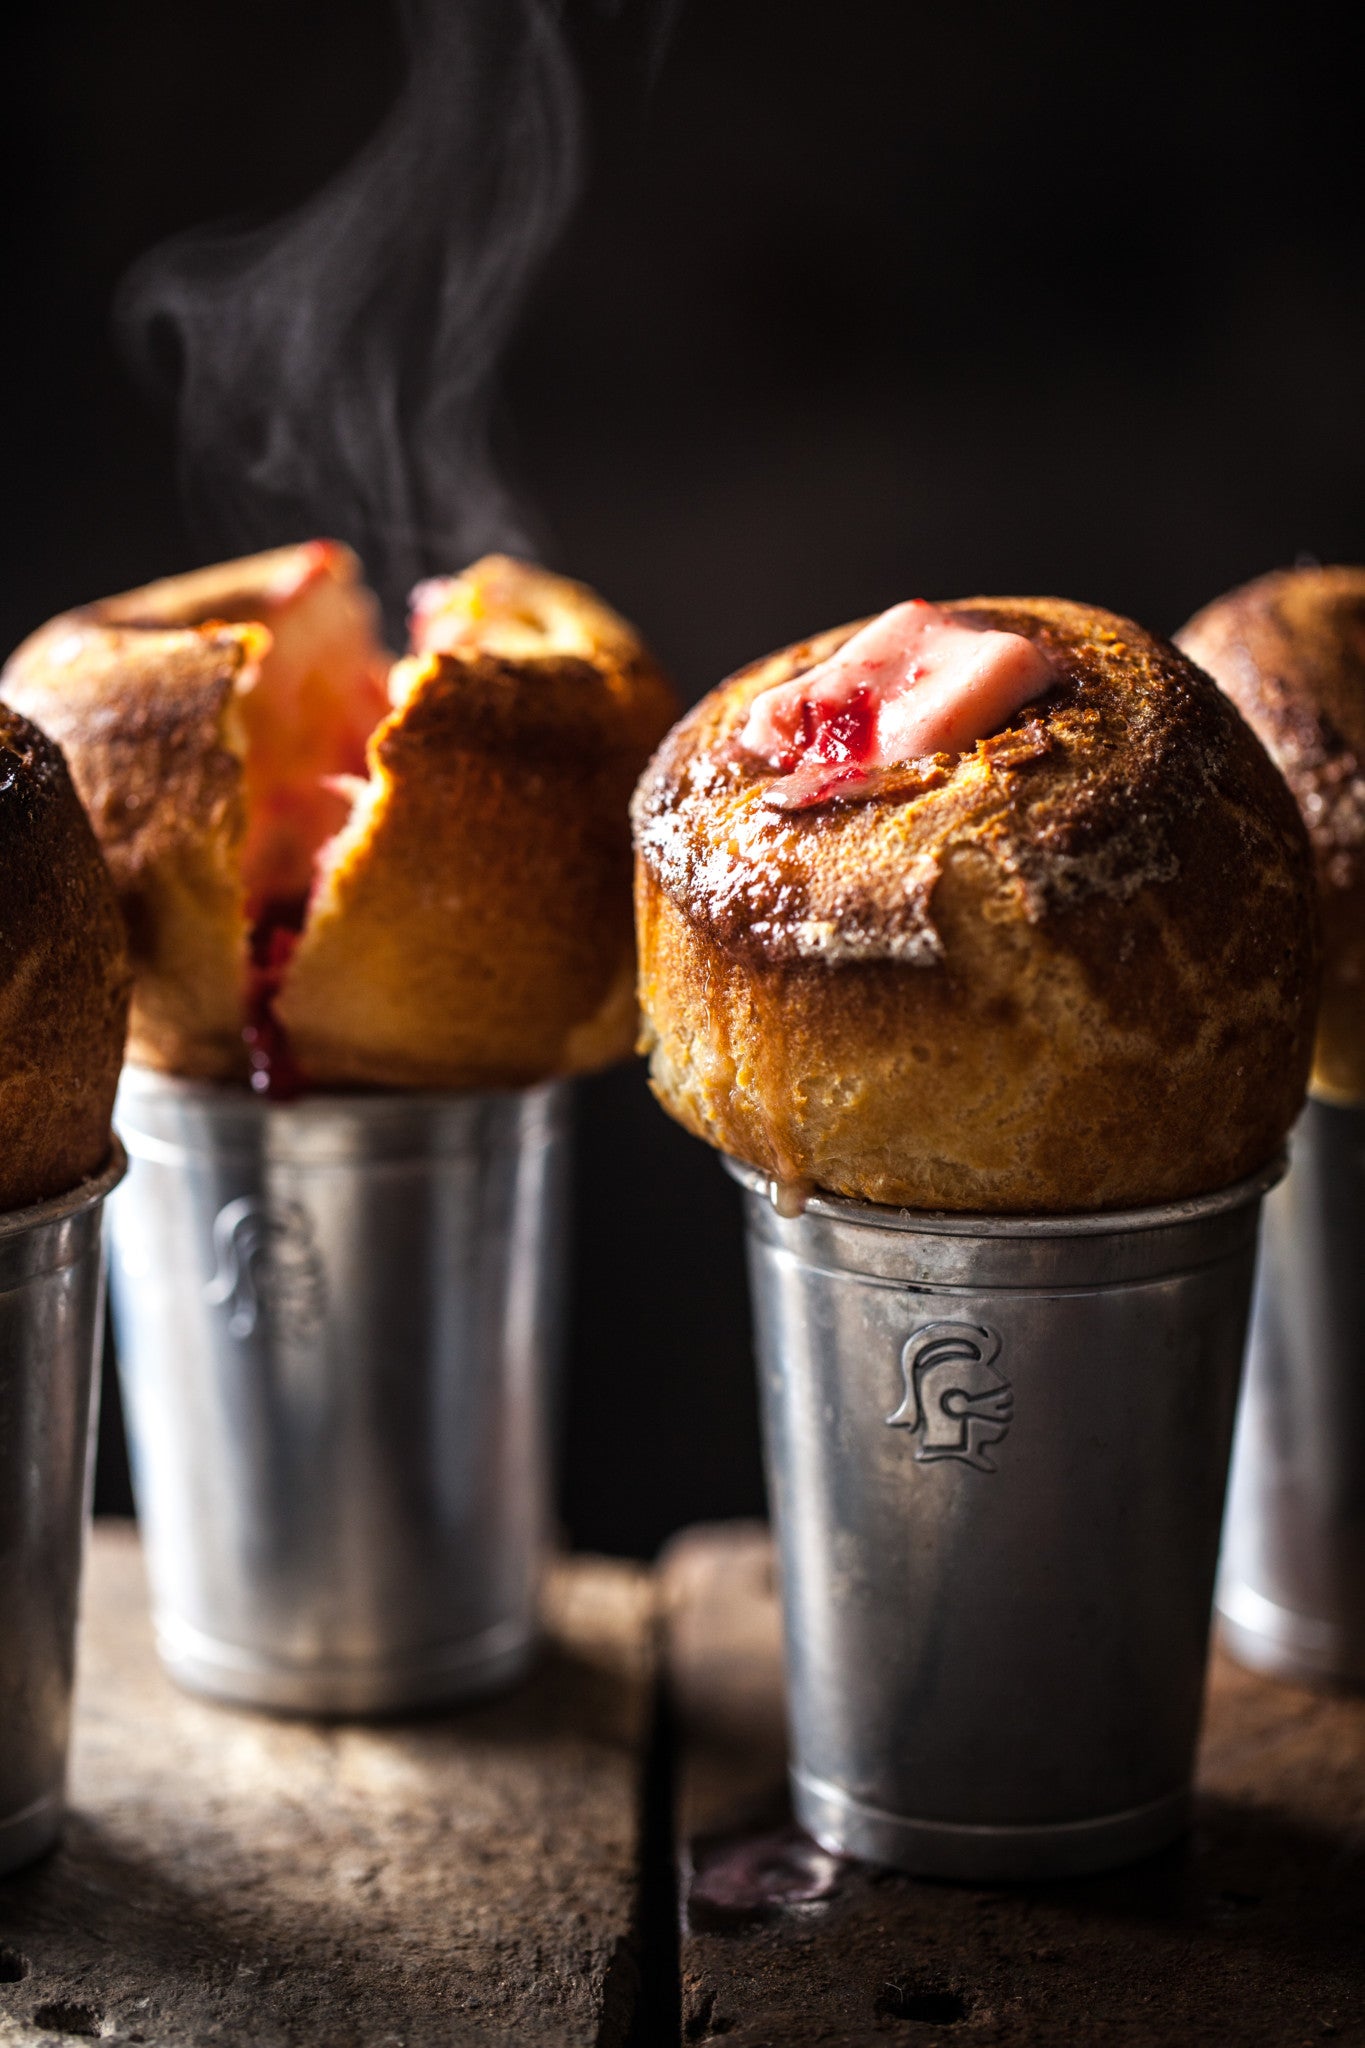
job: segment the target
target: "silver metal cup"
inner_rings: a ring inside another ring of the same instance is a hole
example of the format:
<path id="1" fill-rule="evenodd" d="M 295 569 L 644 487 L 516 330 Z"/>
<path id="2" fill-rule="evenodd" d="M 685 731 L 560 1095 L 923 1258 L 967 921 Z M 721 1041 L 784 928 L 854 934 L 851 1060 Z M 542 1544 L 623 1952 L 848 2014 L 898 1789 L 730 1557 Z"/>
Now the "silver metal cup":
<path id="1" fill-rule="evenodd" d="M 1310 1100 L 1292 1138 L 1290 1172 L 1267 1202 L 1242 1402 L 1237 1425 L 1216 1600 L 1225 1640 L 1233 1653 L 1250 1667 L 1287 1678 L 1365 1685 L 1365 1109 Z"/>
<path id="2" fill-rule="evenodd" d="M 1059 1877 L 1101 1869 L 1157 1849 L 1187 1825 L 1227 1461 L 1252 1279 L 1259 1199 L 1283 1169 L 1280 1161 L 1252 1179 L 1209 1197 L 1121 1214 L 1020 1218 L 919 1214 L 818 1197 L 798 1217 L 779 1215 L 769 1181 L 731 1165 L 745 1190 L 769 1483 L 781 1564 L 796 1816 L 824 1847 L 930 1876 L 989 1881 Z"/>
<path id="3" fill-rule="evenodd" d="M 289 1104 L 128 1067 L 116 1111 L 131 1170 L 110 1211 L 112 1297 L 135 1492 L 146 1552 L 159 1650 L 171 1674 L 189 1687 L 249 1705 L 325 1715 L 382 1712 L 468 1696 L 513 1679 L 534 1649 L 538 1583 L 549 1531 L 549 1401 L 560 1323 L 567 1132 L 563 1086 L 503 1093 L 313 1095 Z"/>
<path id="4" fill-rule="evenodd" d="M 94 1369 L 103 1332 L 102 1205 L 125 1168 L 121 1149 L 115 1144 L 106 1170 L 68 1193 L 0 1218 L 0 1876 L 43 1853 L 59 1835 L 63 1811 L 80 1569 L 89 1508 L 97 1386 Z"/>

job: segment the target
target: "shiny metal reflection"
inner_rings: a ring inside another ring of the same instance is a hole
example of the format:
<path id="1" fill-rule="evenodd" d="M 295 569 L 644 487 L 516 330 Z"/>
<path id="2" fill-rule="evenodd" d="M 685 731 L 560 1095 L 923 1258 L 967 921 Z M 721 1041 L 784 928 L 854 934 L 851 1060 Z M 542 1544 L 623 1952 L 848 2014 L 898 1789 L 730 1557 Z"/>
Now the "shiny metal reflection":
<path id="1" fill-rule="evenodd" d="M 0 1218 L 0 1876 L 50 1848 L 61 1827 L 70 1717 L 77 1598 L 89 1500 L 97 1390 L 95 1366 L 103 1333 L 102 1206 L 124 1169 L 123 1151 L 116 1144 L 105 1171 L 66 1194 Z"/>
<path id="2" fill-rule="evenodd" d="M 519 1674 L 534 1648 L 538 1584 L 549 1528 L 549 1400 L 559 1337 L 567 1133 L 563 1087 L 504 1093 L 314 1095 L 289 1104 L 127 1068 L 116 1113 L 132 1165 L 110 1214 L 111 1285 L 134 1478 L 161 1656 L 182 1683 L 232 1700 L 287 1711 L 345 1715 L 386 1711 L 483 1692 Z"/>
<path id="3" fill-rule="evenodd" d="M 796 1816 L 825 1847 L 926 1875 L 981 1881 L 1059 1877 L 1102 1868 L 1157 1849 L 1185 1827 L 1205 1667 L 1212 1586 L 1261 1197 L 1283 1169 L 1281 1164 L 1215 1196 L 1123 1214 L 1026 1219 L 913 1214 L 820 1197 L 796 1217 L 780 1215 L 763 1177 L 731 1164 L 744 1188 L 770 1488 L 781 1562 Z"/>
<path id="4" fill-rule="evenodd" d="M 1365 1109 L 1310 1100 L 1292 1138 L 1290 1172 L 1268 1200 L 1216 1598 L 1227 1647 L 1250 1667 L 1288 1678 L 1365 1685 Z"/>

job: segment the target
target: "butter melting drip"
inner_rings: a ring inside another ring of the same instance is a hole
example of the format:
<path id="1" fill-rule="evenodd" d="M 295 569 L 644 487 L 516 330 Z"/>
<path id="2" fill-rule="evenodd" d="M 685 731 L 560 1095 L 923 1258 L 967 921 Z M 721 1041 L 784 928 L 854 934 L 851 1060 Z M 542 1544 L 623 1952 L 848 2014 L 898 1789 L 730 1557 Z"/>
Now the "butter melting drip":
<path id="1" fill-rule="evenodd" d="M 795 1220 L 802 1216 L 815 1190 L 814 1183 L 804 1179 L 788 1180 L 774 1178 L 769 1180 L 769 1195 L 775 1212 L 785 1220 Z"/>

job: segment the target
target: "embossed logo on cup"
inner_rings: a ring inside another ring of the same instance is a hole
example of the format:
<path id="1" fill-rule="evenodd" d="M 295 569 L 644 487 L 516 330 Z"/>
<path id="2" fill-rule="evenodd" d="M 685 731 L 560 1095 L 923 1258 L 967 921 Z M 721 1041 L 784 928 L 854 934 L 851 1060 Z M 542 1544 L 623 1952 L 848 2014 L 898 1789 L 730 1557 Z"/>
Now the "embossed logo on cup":
<path id="1" fill-rule="evenodd" d="M 310 1217 L 299 1202 L 270 1205 L 248 1196 L 226 1204 L 216 1217 L 213 1232 L 216 1272 L 204 1291 L 208 1303 L 226 1308 L 228 1333 L 239 1339 L 250 1337 L 265 1320 L 284 1342 L 307 1343 L 319 1333 L 326 1314 L 325 1270 Z"/>
<path id="2" fill-rule="evenodd" d="M 914 1455 L 917 1463 L 955 1459 L 988 1474 L 999 1469 L 986 1454 L 986 1447 L 1005 1438 L 1013 1416 L 1013 1393 L 1009 1380 L 996 1364 L 1001 1348 L 1001 1337 L 987 1326 L 960 1322 L 935 1322 L 916 1331 L 902 1349 L 905 1396 L 899 1408 L 886 1418 L 889 1425 L 922 1434 Z"/>

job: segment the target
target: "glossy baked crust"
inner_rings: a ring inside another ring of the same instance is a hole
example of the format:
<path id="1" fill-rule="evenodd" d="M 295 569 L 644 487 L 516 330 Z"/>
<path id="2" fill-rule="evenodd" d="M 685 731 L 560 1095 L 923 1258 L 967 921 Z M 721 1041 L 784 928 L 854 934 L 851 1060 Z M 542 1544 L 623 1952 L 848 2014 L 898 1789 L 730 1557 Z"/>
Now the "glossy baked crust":
<path id="1" fill-rule="evenodd" d="M 1275 1152 L 1302 1101 L 1317 988 L 1317 945 L 1310 852 L 1289 793 L 1246 724 L 1188 659 L 1122 617 L 1054 599 L 974 599 L 945 608 L 961 619 L 1025 634 L 1044 646 L 1058 680 L 1049 693 L 972 753 L 888 770 L 869 799 L 783 814 L 764 802 L 768 773 L 733 744 L 755 695 L 826 657 L 856 628 L 840 628 L 753 665 L 714 691 L 674 729 L 641 781 L 634 804 L 641 999 L 654 1091 L 696 1134 L 779 1179 L 883 1203 L 995 1214 L 1085 1210 L 1158 1202 L 1218 1188 L 1257 1168 Z"/>
<path id="2" fill-rule="evenodd" d="M 1365 1101 L 1365 566 L 1309 567 L 1272 573 L 1229 593 L 1198 613 L 1177 637 L 1179 644 L 1220 684 L 1259 736 L 1293 790 L 1313 844 L 1324 938 L 1323 988 L 1312 1074 L 1312 1092 L 1335 1101 Z"/>
<path id="3" fill-rule="evenodd" d="M 26 719 L 0 704 L 0 1213 L 15 1211 L 71 1188 L 100 1168 L 109 1154 L 113 1099 L 122 1056 L 130 980 L 123 930 L 111 881 L 58 749 Z"/>
<path id="4" fill-rule="evenodd" d="M 301 1076 L 312 1085 L 432 1086 L 514 1085 L 603 1065 L 629 1051 L 635 1031 L 627 805 L 634 779 L 677 709 L 670 690 L 633 631 L 581 586 L 496 556 L 438 587 L 445 637 L 460 650 L 400 664 L 391 677 L 392 703 L 352 765 L 371 774 L 336 801 L 338 833 L 324 848 L 303 934 L 274 1004 Z M 249 944 L 253 918 L 272 907 L 247 858 L 259 833 L 261 677 L 273 644 L 267 620 L 320 547 L 334 607 L 362 589 L 350 552 L 322 542 L 176 578 L 52 621 L 19 650 L 5 670 L 3 692 L 60 738 L 114 873 L 129 925 L 137 976 L 129 1057 L 143 1064 L 201 1078 L 244 1079 Z"/>

